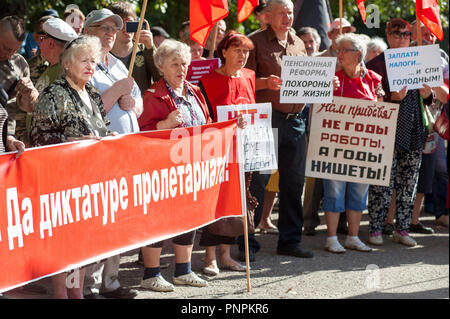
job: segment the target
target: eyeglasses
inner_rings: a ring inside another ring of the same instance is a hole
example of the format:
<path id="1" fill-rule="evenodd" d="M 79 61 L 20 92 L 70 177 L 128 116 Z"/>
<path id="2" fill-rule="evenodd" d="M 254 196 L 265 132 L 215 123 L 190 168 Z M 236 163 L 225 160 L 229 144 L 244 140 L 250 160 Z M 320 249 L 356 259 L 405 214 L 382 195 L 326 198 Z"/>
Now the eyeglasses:
<path id="1" fill-rule="evenodd" d="M 111 32 L 116 33 L 121 29 L 117 27 L 113 27 L 106 25 L 94 25 L 90 27 L 93 27 L 100 28 L 102 32 L 107 33 Z"/>
<path id="2" fill-rule="evenodd" d="M 400 38 L 406 39 L 410 37 L 411 37 L 412 33 L 409 31 L 401 32 L 397 30 L 395 31 L 393 31 L 388 34 L 395 36 L 394 37 L 399 39 Z"/>
<path id="3" fill-rule="evenodd" d="M 359 50 L 348 48 L 342 48 L 344 49 L 339 49 L 335 51 L 339 54 L 342 53 L 352 52 L 356 52 Z"/>
<path id="4" fill-rule="evenodd" d="M 39 41 L 43 41 L 45 39 L 50 37 L 48 34 L 42 33 L 40 35 L 39 33 L 38 39 Z"/>

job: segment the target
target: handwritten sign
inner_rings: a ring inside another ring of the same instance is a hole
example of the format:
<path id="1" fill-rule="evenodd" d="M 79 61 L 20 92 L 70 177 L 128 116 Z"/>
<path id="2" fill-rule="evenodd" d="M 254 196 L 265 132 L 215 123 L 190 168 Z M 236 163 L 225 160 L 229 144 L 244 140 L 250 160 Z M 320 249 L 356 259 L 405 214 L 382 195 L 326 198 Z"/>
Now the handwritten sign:
<path id="1" fill-rule="evenodd" d="M 190 63 L 186 78 L 190 83 L 197 85 L 202 76 L 208 74 L 213 70 L 219 67 L 219 59 L 215 58 L 213 59 L 199 60 L 193 61 Z"/>
<path id="2" fill-rule="evenodd" d="M 331 103 L 333 96 L 333 79 L 335 74 L 336 58 L 332 57 L 315 57 L 293 56 L 283 56 L 281 77 L 283 81 L 280 94 L 280 103 Z"/>
<path id="3" fill-rule="evenodd" d="M 220 122 L 236 118 L 241 113 L 247 122 L 247 126 L 242 133 L 242 138 L 244 154 L 244 168 L 245 172 L 258 171 L 273 170 L 277 169 L 277 164 L 274 139 L 271 122 L 272 110 L 271 103 L 262 103 L 258 104 L 246 104 L 221 106 L 217 106 L 218 120 Z"/>
<path id="4" fill-rule="evenodd" d="M 389 83 L 390 92 L 399 91 L 406 86 L 408 90 L 422 88 L 424 83 L 431 87 L 435 87 L 443 85 L 443 73 L 439 45 L 428 45 L 426 46 L 413 47 L 394 49 L 389 49 L 385 51 L 385 60 Z"/>
<path id="5" fill-rule="evenodd" d="M 306 176 L 319 178 L 385 186 L 389 185 L 390 176 L 395 140 L 399 104 L 368 101 L 346 98 L 336 97 L 331 104 L 313 104 L 310 135 L 307 155 Z"/>

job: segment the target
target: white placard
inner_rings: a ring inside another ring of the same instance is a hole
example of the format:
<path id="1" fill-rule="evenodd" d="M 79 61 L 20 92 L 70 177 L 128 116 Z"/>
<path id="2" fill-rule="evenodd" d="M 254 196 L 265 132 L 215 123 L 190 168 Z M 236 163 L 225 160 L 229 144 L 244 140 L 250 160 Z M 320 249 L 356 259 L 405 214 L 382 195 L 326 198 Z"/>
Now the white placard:
<path id="1" fill-rule="evenodd" d="M 281 76 L 282 81 L 282 85 L 280 93 L 280 103 L 331 103 L 333 96 L 333 80 L 335 73 L 336 61 L 336 57 L 317 57 L 295 56 L 283 56 Z"/>
<path id="2" fill-rule="evenodd" d="M 311 125 L 306 164 L 306 176 L 319 178 L 385 186 L 389 185 L 396 131 L 399 105 L 385 102 L 374 102 L 355 99 L 336 97 L 331 104 L 313 104 L 312 109 Z"/>
<path id="3" fill-rule="evenodd" d="M 274 139 L 271 120 L 272 114 L 272 108 L 271 103 L 261 103 L 257 104 L 249 104 L 217 106 L 217 116 L 219 122 L 230 120 L 237 117 L 239 114 L 243 114 L 244 119 L 247 121 L 247 127 L 243 130 L 241 139 L 243 144 L 244 156 L 244 168 L 245 172 L 257 171 L 274 170 L 278 169 L 276 156 Z"/>
<path id="4" fill-rule="evenodd" d="M 408 90 L 422 88 L 424 83 L 431 87 L 435 87 L 443 85 L 443 74 L 441 57 L 438 45 L 428 45 L 423 46 L 393 49 L 389 49 L 385 51 L 385 60 L 389 83 L 390 92 L 399 91 L 406 86 Z"/>

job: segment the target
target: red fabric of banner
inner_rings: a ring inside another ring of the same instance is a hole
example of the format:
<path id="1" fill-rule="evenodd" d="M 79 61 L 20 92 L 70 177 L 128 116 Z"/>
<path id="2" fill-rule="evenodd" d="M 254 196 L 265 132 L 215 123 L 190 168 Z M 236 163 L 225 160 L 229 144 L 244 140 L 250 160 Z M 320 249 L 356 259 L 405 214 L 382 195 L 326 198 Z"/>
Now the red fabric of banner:
<path id="1" fill-rule="evenodd" d="M 26 150 L 18 159 L 14 159 L 15 154 L 0 155 L 0 276 L 0 293 L 40 278 L 78 267 L 196 229 L 222 217 L 242 215 L 245 197 L 245 185 L 243 169 L 238 163 L 236 145 L 232 142 L 236 127 L 236 120 L 194 128 L 136 133 L 94 141 L 64 144 Z M 227 161 L 228 150 L 233 151 L 233 160 Z"/>
<path id="2" fill-rule="evenodd" d="M 440 16 L 439 5 L 437 0 L 416 0 L 416 8 L 417 14 L 420 20 L 439 40 L 443 41 L 443 31 Z"/>
<path id="3" fill-rule="evenodd" d="M 224 18 L 228 15 L 228 0 L 190 0 L 190 38 L 199 44 L 204 47 L 209 34 L 212 28 L 216 22 Z"/>
<path id="4" fill-rule="evenodd" d="M 257 7 L 259 4 L 259 0 L 238 0 L 238 22 L 241 23 L 247 19 L 250 16 L 256 6 Z"/>
<path id="5" fill-rule="evenodd" d="M 357 0 L 357 5 L 359 9 L 363 22 L 366 23 L 366 15 L 367 17 L 366 13 L 364 1 L 366 0 Z"/>

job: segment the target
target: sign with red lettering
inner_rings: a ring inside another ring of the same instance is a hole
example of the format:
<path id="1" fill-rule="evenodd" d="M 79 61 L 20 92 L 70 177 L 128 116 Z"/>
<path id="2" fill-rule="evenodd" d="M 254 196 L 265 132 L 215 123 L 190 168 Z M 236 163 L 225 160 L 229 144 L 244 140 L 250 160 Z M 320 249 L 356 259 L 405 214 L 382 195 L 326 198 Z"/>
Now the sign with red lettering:
<path id="1" fill-rule="evenodd" d="M 191 63 L 189 66 L 186 78 L 189 82 L 193 84 L 198 85 L 199 81 L 204 75 L 208 74 L 213 70 L 214 70 L 219 67 L 219 62 L 220 60 L 216 58 L 212 59 L 211 59 L 191 61 Z"/>
<path id="2" fill-rule="evenodd" d="M 247 122 L 247 126 L 242 132 L 242 139 L 244 156 L 244 171 L 249 172 L 254 171 L 277 170 L 277 162 L 274 139 L 271 120 L 272 112 L 271 103 L 260 103 L 258 104 L 247 104 L 220 106 L 217 107 L 218 121 L 227 121 L 231 119 L 237 118 L 240 113 Z"/>
<path id="3" fill-rule="evenodd" d="M 396 132 L 398 111 L 399 105 L 391 103 L 360 100 L 347 98 L 335 97 L 333 103 L 323 104 L 313 104 L 312 109 L 311 125 L 306 164 L 306 176 L 319 178 L 385 186 L 389 185 Z"/>
<path id="4" fill-rule="evenodd" d="M 27 149 L 17 160 L 13 154 L 0 155 L 0 292 L 5 291 L 38 279 L 82 266 L 133 249 L 166 239 L 206 225 L 218 219 L 230 216 L 242 216 L 245 205 L 245 185 L 243 168 L 238 159 L 239 153 L 233 140 L 237 127 L 236 120 L 191 128 L 137 133 L 105 138 L 99 141 L 87 141 Z"/>

